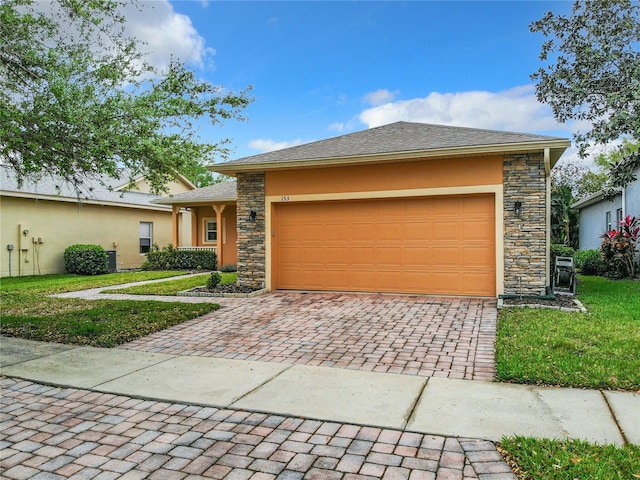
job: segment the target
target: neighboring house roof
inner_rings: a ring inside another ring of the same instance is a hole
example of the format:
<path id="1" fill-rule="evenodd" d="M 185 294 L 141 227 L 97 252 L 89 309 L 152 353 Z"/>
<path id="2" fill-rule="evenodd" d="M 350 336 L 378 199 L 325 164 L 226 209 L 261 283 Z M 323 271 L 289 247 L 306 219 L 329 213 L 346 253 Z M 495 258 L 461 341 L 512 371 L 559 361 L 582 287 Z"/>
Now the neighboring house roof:
<path id="1" fill-rule="evenodd" d="M 502 152 L 516 152 L 537 150 L 547 148 L 551 150 L 551 167 L 571 143 L 568 139 L 548 136 L 408 122 L 398 122 L 392 124 L 284 149 L 247 157 L 207 167 L 211 170 L 223 173 L 234 174 L 239 171 L 261 170 L 279 168 L 380 162 L 414 158 Z"/>
<path id="2" fill-rule="evenodd" d="M 235 202 L 237 199 L 237 181 L 231 180 L 211 185 L 187 192 L 168 196 L 160 199 L 154 200 L 154 203 L 172 205 L 191 205 L 199 203 L 216 203 Z"/>
<path id="3" fill-rule="evenodd" d="M 115 186 L 113 188 L 114 191 L 126 191 L 130 186 L 129 176 L 125 174 L 121 174 L 121 177 L 127 179 L 123 184 L 121 179 L 118 180 L 119 183 Z M 175 179 L 180 181 L 193 190 L 197 188 L 189 179 L 182 175 L 178 174 Z M 145 177 L 143 175 L 139 175 L 130 179 L 134 182 L 134 185 L 137 185 L 145 181 Z"/>
<path id="4" fill-rule="evenodd" d="M 79 194 L 70 183 L 59 177 L 44 175 L 36 181 L 30 180 L 25 180 L 20 188 L 12 169 L 5 166 L 0 166 L 0 195 L 12 197 L 30 198 L 44 200 L 90 204 L 107 205 L 143 209 L 167 211 L 167 206 L 151 203 L 161 197 L 146 193 L 131 191 L 113 191 L 115 187 L 122 184 L 122 180 L 115 179 L 105 176 L 85 179 Z"/>
<path id="5" fill-rule="evenodd" d="M 573 209 L 581 209 L 600 202 L 605 200 L 603 192 L 599 191 L 572 204 L 571 207 Z M 615 194 L 620 196 L 621 191 Z"/>

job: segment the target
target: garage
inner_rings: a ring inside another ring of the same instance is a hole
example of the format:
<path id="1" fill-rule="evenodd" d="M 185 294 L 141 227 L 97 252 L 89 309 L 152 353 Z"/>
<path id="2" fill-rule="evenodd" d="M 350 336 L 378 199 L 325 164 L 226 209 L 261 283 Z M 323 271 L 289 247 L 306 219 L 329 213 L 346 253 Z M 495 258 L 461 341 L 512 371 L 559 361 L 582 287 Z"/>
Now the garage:
<path id="1" fill-rule="evenodd" d="M 283 290 L 327 290 L 412 293 L 479 296 L 496 296 L 495 201 L 493 194 L 465 195 L 275 203 L 272 214 L 272 276 L 275 288 Z"/>

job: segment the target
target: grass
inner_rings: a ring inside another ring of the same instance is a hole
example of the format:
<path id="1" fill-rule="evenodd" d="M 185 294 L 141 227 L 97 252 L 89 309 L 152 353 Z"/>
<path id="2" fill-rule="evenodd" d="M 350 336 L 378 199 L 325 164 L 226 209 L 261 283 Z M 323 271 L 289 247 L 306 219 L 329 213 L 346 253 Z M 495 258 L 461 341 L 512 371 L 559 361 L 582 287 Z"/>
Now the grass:
<path id="1" fill-rule="evenodd" d="M 605 480 L 640 478 L 640 445 L 626 445 L 622 447 L 611 445 L 596 445 L 578 440 L 569 440 L 565 441 L 517 437 L 503 438 L 500 445 L 508 454 L 509 462 L 520 479 L 543 480 L 565 480 L 582 479 Z"/>
<path id="2" fill-rule="evenodd" d="M 640 296 L 640 282 L 629 280 L 612 281 L 599 277 L 580 276 L 578 286 L 579 298 L 588 310 L 588 314 L 542 309 L 518 308 L 505 308 L 501 310 L 498 323 L 496 347 L 496 368 L 498 380 L 522 383 L 594 388 L 633 390 L 640 389 Z"/>
<path id="3" fill-rule="evenodd" d="M 132 272 L 88 277 L 73 275 L 54 275 L 35 277 L 3 278 L 0 282 L 0 300 L 2 304 L 0 315 L 0 334 L 35 340 L 107 347 L 112 347 L 169 327 L 220 308 L 217 304 L 207 303 L 189 304 L 173 302 L 106 300 L 89 301 L 78 299 L 51 298 L 47 296 L 52 294 L 173 276 L 177 272 Z"/>
<path id="4" fill-rule="evenodd" d="M 134 286 L 123 288 L 104 291 L 104 293 L 120 293 L 140 295 L 175 295 L 179 292 L 193 288 L 205 286 L 209 275 L 205 274 L 196 276 L 150 284 Z M 235 283 L 237 279 L 237 273 L 221 273 L 221 284 Z"/>

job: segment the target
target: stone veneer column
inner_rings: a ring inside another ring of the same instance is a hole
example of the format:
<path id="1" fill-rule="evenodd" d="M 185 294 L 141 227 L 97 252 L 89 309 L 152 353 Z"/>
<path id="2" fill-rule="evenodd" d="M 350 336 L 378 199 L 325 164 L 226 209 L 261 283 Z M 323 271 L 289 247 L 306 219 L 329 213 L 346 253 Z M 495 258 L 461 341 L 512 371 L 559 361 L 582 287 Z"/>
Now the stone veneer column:
<path id="1" fill-rule="evenodd" d="M 546 293 L 547 250 L 546 239 L 546 182 L 543 153 L 538 154 L 518 155 L 508 155 L 504 157 L 503 170 L 504 196 L 504 280 L 505 294 L 542 295 Z M 516 200 L 522 202 L 522 213 L 517 218 L 514 209 Z"/>
<path id="2" fill-rule="evenodd" d="M 266 276 L 265 271 L 265 176 L 263 172 L 256 173 L 237 173 L 237 218 L 238 284 L 255 288 L 264 288 Z M 257 213 L 255 222 L 249 219 L 251 210 Z"/>

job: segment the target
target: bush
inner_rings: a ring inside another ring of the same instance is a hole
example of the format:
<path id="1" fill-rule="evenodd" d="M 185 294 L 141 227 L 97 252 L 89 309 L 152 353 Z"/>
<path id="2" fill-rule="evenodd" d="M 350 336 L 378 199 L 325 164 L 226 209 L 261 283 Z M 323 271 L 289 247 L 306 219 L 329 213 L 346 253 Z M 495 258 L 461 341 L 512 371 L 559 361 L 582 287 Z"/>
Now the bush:
<path id="1" fill-rule="evenodd" d="M 600 236 L 603 240 L 600 249 L 602 256 L 607 268 L 605 274 L 609 278 L 615 279 L 626 278 L 634 278 L 636 271 L 636 249 L 640 241 L 640 218 L 628 215 L 622 221 L 618 222 L 619 230 L 612 230 Z"/>
<path id="2" fill-rule="evenodd" d="M 179 250 L 169 244 L 165 249 L 159 250 L 155 248 L 147 254 L 147 260 L 142 264 L 142 269 L 147 270 L 161 270 L 191 269 L 217 270 L 217 257 L 215 252 L 210 250 Z"/>
<path id="3" fill-rule="evenodd" d="M 573 257 L 576 251 L 572 247 L 560 244 L 551 244 L 551 251 L 550 274 L 552 279 L 554 274 L 555 268 L 555 260 L 557 256 L 564 257 Z"/>
<path id="4" fill-rule="evenodd" d="M 108 271 L 108 256 L 104 248 L 98 245 L 84 244 L 76 244 L 66 248 L 63 255 L 66 272 L 84 275 L 95 275 L 106 274 Z"/>
<path id="5" fill-rule="evenodd" d="M 220 270 L 222 272 L 228 273 L 237 272 L 237 268 L 236 264 L 228 264 L 221 267 Z"/>
<path id="6" fill-rule="evenodd" d="M 211 289 L 215 289 L 216 286 L 220 284 L 221 280 L 221 274 L 216 271 L 217 272 L 213 272 L 207 280 L 207 288 Z"/>
<path id="7" fill-rule="evenodd" d="M 602 276 L 606 270 L 606 265 L 602 258 L 601 252 L 598 250 L 585 250 L 583 251 L 578 251 L 574 256 L 574 260 L 577 270 L 578 268 L 583 275 L 591 275 Z"/>

